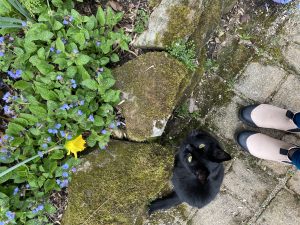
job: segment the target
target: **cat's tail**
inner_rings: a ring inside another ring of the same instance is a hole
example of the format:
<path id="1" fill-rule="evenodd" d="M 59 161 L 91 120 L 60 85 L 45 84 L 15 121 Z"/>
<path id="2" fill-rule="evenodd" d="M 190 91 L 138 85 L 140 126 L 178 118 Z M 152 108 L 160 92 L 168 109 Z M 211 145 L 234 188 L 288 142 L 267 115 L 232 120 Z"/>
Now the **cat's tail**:
<path id="1" fill-rule="evenodd" d="M 173 191 L 171 193 L 164 197 L 159 199 L 157 199 L 151 202 L 149 206 L 148 214 L 150 215 L 155 211 L 163 209 L 168 209 L 174 206 L 176 206 L 183 202 L 178 198 L 177 194 Z"/>

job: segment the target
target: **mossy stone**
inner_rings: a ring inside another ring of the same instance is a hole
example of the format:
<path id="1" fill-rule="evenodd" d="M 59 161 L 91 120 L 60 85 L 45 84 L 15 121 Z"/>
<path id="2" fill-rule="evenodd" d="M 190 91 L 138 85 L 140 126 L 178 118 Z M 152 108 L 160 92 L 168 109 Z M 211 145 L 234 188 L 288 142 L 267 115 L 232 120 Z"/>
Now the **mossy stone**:
<path id="1" fill-rule="evenodd" d="M 71 184 L 68 189 L 68 206 L 64 214 L 63 221 L 64 225 L 90 224 L 97 225 L 137 225 L 142 224 L 146 215 L 146 206 L 150 201 L 155 199 L 160 193 L 169 189 L 169 184 L 170 174 L 173 163 L 174 153 L 172 150 L 157 144 L 134 143 L 119 141 L 111 141 L 108 151 L 96 152 L 89 155 L 85 158 L 82 164 L 82 168 L 78 169 L 77 173 L 73 175 Z"/>
<path id="2" fill-rule="evenodd" d="M 161 135 L 168 120 L 179 99 L 180 99 L 184 91 L 189 84 L 191 75 L 185 66 L 165 52 L 154 52 L 145 54 L 117 68 L 113 72 L 114 76 L 117 80 L 116 84 L 116 88 L 122 91 L 122 99 L 125 101 L 119 106 L 121 110 L 122 114 L 125 118 L 127 135 L 130 140 L 139 141 L 151 140 L 153 137 L 157 137 Z"/>
<path id="3" fill-rule="evenodd" d="M 154 10 L 150 16 L 148 28 L 145 32 L 142 33 L 134 43 L 135 47 L 148 48 L 155 48 L 164 49 L 174 41 L 181 39 L 187 40 L 194 31 L 199 21 L 202 9 L 202 0 L 162 0 L 158 6 Z"/>

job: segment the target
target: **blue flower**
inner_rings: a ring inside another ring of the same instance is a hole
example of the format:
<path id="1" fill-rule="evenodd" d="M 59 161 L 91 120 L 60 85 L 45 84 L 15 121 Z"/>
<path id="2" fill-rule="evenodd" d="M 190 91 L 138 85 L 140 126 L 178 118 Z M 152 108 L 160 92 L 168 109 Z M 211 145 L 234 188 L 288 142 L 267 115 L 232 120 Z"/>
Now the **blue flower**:
<path id="1" fill-rule="evenodd" d="M 1 160 L 5 161 L 7 158 L 5 156 L 1 156 Z"/>
<path id="2" fill-rule="evenodd" d="M 117 126 L 118 128 L 121 124 L 121 122 L 117 121 Z"/>
<path id="3" fill-rule="evenodd" d="M 28 189 L 31 187 L 29 186 L 31 185 L 27 184 L 24 186 Z"/>
<path id="4" fill-rule="evenodd" d="M 74 90 L 77 86 L 77 84 L 73 84 L 71 85 Z"/>
<path id="5" fill-rule="evenodd" d="M 105 135 L 107 132 L 104 128 L 101 132 L 101 133 Z"/>
<path id="6" fill-rule="evenodd" d="M 47 142 L 51 142 L 52 141 L 51 137 L 47 137 Z"/>
<path id="7" fill-rule="evenodd" d="M 101 44 L 101 42 L 100 41 L 96 41 L 96 46 L 100 46 Z"/>
<path id="8" fill-rule="evenodd" d="M 83 100 L 82 99 L 79 103 L 79 105 L 82 105 L 80 106 L 84 105 L 85 101 Z"/>
<path id="9" fill-rule="evenodd" d="M 0 220 L 0 225 L 5 225 L 5 222 L 1 221 Z"/>
<path id="10" fill-rule="evenodd" d="M 101 68 L 97 68 L 96 72 L 98 76 L 99 75 L 105 70 L 102 68 L 102 67 Z"/>
<path id="11" fill-rule="evenodd" d="M 2 99 L 3 100 L 7 103 L 9 103 L 11 99 L 11 95 L 8 91 L 7 94 L 6 92 Z"/>
<path id="12" fill-rule="evenodd" d="M 74 16 L 70 16 L 69 19 L 70 22 L 72 22 L 74 18 L 72 17 Z"/>
<path id="13" fill-rule="evenodd" d="M 60 131 L 60 135 L 63 137 L 67 136 L 66 135 L 64 131 Z"/>
<path id="14" fill-rule="evenodd" d="M 13 195 L 15 195 L 19 192 L 19 188 L 17 186 L 14 190 Z"/>
<path id="15" fill-rule="evenodd" d="M 83 112 L 81 110 L 78 110 L 78 115 L 81 115 L 79 116 L 83 115 Z"/>
<path id="16" fill-rule="evenodd" d="M 64 26 L 65 25 L 69 24 L 69 20 L 68 22 L 65 18 L 63 21 Z"/>
<path id="17" fill-rule="evenodd" d="M 56 54 L 60 54 L 62 52 L 60 50 L 56 50 Z"/>
<path id="18" fill-rule="evenodd" d="M 59 123 L 55 125 L 56 130 L 57 129 L 60 129 L 62 125 Z"/>
<path id="19" fill-rule="evenodd" d="M 4 41 L 4 37 L 2 36 L 0 36 L 0 43 L 1 45 Z"/>
<path id="20" fill-rule="evenodd" d="M 67 104 L 65 104 L 61 107 L 60 108 L 60 109 L 65 110 L 71 109 L 69 108 L 71 107 Z"/>
<path id="21" fill-rule="evenodd" d="M 27 26 L 27 22 L 26 21 L 22 21 L 21 25 L 23 26 L 21 27 L 26 27 Z"/>
<path id="22" fill-rule="evenodd" d="M 105 150 L 106 148 L 106 146 L 100 146 L 101 151 L 102 150 Z"/>
<path id="23" fill-rule="evenodd" d="M 22 71 L 23 70 L 16 70 L 16 72 L 14 73 L 11 71 L 7 71 L 8 76 L 9 76 L 14 79 L 17 79 L 21 77 Z"/>
<path id="24" fill-rule="evenodd" d="M 43 205 L 39 205 L 37 208 L 39 212 L 40 211 L 44 209 L 44 206 Z"/>
<path id="25" fill-rule="evenodd" d="M 44 149 L 48 148 L 48 146 L 45 142 L 43 145 L 42 143 L 42 148 L 44 148 Z"/>
<path id="26" fill-rule="evenodd" d="M 61 81 L 63 78 L 61 75 L 59 75 L 56 77 L 56 81 L 57 80 Z"/>
<path id="27" fill-rule="evenodd" d="M 39 211 L 37 209 L 33 209 L 32 212 L 34 214 L 35 214 Z"/>
<path id="28" fill-rule="evenodd" d="M 8 211 L 7 210 L 6 215 L 9 220 L 13 220 L 15 217 L 15 213 L 11 212 L 12 211 Z"/>
<path id="29" fill-rule="evenodd" d="M 66 163 L 61 167 L 66 170 L 69 168 L 69 165 Z"/>
<path id="30" fill-rule="evenodd" d="M 55 50 L 55 48 L 54 47 L 50 47 L 50 52 L 54 52 Z"/>
<path id="31" fill-rule="evenodd" d="M 74 166 L 71 170 L 74 174 L 77 170 Z"/>
<path id="32" fill-rule="evenodd" d="M 73 49 L 73 53 L 76 54 L 79 52 L 78 49 Z"/>
<path id="33" fill-rule="evenodd" d="M 93 115 L 90 115 L 88 119 L 92 122 L 94 122 L 94 118 Z"/>
<path id="34" fill-rule="evenodd" d="M 40 151 L 38 151 L 38 156 L 39 154 L 40 158 L 43 158 L 44 153 Z"/>
<path id="35" fill-rule="evenodd" d="M 8 140 L 9 139 L 9 135 L 5 135 L 3 136 L 4 140 Z"/>
<path id="36" fill-rule="evenodd" d="M 61 39 L 63 43 L 63 44 L 67 44 L 67 40 L 63 38 Z"/>
<path id="37" fill-rule="evenodd" d="M 62 175 L 64 177 L 68 177 L 70 175 L 66 172 L 63 172 Z"/>
<path id="38" fill-rule="evenodd" d="M 116 127 L 115 123 L 113 121 L 109 126 L 110 129 L 115 129 Z"/>
<path id="39" fill-rule="evenodd" d="M 67 179 L 63 180 L 60 184 L 60 187 L 63 188 L 68 186 L 68 180 Z"/>
<path id="40" fill-rule="evenodd" d="M 15 76 L 16 78 L 20 78 L 22 73 L 22 70 L 18 70 L 20 69 L 16 70 Z"/>
<path id="41" fill-rule="evenodd" d="M 0 51 L 0 57 L 3 57 L 4 56 L 4 52 L 2 51 Z"/>
<path id="42" fill-rule="evenodd" d="M 72 135 L 70 133 L 67 137 L 68 140 L 71 140 L 72 139 Z"/>
<path id="43" fill-rule="evenodd" d="M 57 179 L 56 179 L 56 182 L 59 186 L 61 182 L 61 180 Z"/>
<path id="44" fill-rule="evenodd" d="M 4 112 L 4 114 L 8 115 L 13 114 L 13 112 L 9 106 L 5 105 L 3 108 Z"/>
<path id="45" fill-rule="evenodd" d="M 53 134 L 57 134 L 58 133 L 57 129 L 48 129 L 48 133 Z"/>

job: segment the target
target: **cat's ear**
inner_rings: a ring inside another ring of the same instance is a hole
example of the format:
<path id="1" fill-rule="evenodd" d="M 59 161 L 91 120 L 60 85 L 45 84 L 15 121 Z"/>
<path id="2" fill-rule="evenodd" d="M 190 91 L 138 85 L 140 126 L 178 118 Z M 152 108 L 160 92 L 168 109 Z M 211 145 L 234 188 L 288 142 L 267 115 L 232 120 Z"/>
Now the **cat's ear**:
<path id="1" fill-rule="evenodd" d="M 213 161 L 220 163 L 226 161 L 233 159 L 231 157 L 231 156 L 218 146 L 215 150 L 213 154 Z"/>

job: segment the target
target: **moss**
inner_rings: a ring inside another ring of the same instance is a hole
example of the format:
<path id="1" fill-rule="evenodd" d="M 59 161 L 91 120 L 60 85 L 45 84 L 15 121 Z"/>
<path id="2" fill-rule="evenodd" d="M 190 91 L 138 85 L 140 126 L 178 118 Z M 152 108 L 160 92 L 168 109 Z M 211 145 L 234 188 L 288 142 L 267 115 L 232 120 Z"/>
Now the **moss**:
<path id="1" fill-rule="evenodd" d="M 244 68 L 247 63 L 255 54 L 255 52 L 253 48 L 240 44 L 238 40 L 234 40 L 232 44 L 223 49 L 221 53 L 219 54 L 217 62 L 219 66 L 218 74 L 223 78 L 227 80 L 233 80 L 240 71 Z"/>
<path id="2" fill-rule="evenodd" d="M 210 37 L 212 33 L 213 33 L 220 22 L 222 11 L 222 1 L 218 0 L 210 0 L 205 2 L 204 9 L 201 15 L 200 16 L 201 19 L 197 25 L 194 32 L 191 37 L 190 39 L 194 40 L 197 49 L 201 50 Z"/>
<path id="3" fill-rule="evenodd" d="M 150 8 L 153 8 L 157 6 L 161 3 L 162 0 L 148 0 L 148 4 Z"/>
<path id="4" fill-rule="evenodd" d="M 156 198 L 159 193 L 169 189 L 168 182 L 173 161 L 173 151 L 157 144 L 142 144 L 116 141 L 112 141 L 107 152 L 95 153 L 91 154 L 84 159 L 90 163 L 89 169 L 85 172 L 79 170 L 72 178 L 72 182 L 68 190 L 69 194 L 68 199 L 68 206 L 64 215 L 63 220 L 64 225 L 88 224 L 111 225 L 121 224 L 126 225 L 136 225 L 141 224 L 144 220 L 147 203 Z"/>
<path id="5" fill-rule="evenodd" d="M 116 87 L 127 94 L 127 100 L 120 106 L 126 121 L 127 134 L 131 140 L 139 141 L 143 141 L 149 138 L 152 134 L 153 122 L 164 119 L 167 120 L 190 81 L 190 75 L 184 65 L 164 52 L 157 52 L 153 53 L 148 53 L 133 60 L 114 70 L 114 74 L 117 80 Z"/>
<path id="6" fill-rule="evenodd" d="M 180 4 L 182 5 L 175 5 L 171 7 L 170 8 L 167 13 L 168 13 L 169 21 L 167 27 L 167 29 L 162 38 L 161 42 L 162 42 L 164 46 L 168 46 L 169 45 L 175 40 L 184 39 L 192 33 L 197 25 L 198 19 L 194 18 L 193 19 L 193 20 L 190 19 L 190 15 L 192 12 L 190 7 L 186 5 Z"/>

